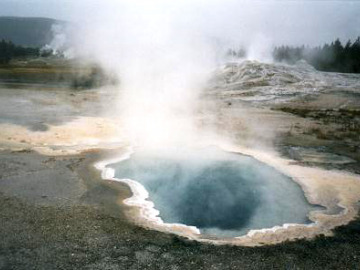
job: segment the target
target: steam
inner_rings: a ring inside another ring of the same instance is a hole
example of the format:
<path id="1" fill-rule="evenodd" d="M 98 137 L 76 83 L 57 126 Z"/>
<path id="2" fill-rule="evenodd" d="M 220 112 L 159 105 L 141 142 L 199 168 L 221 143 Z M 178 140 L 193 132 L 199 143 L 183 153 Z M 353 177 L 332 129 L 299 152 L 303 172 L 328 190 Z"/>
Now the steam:
<path id="1" fill-rule="evenodd" d="M 246 56 L 247 60 L 260 60 L 263 62 L 270 62 L 273 60 L 272 57 L 272 43 L 270 38 L 264 35 L 258 34 L 258 35 L 254 37 L 251 43 L 248 47 L 248 51 L 246 52 Z"/>
<path id="2" fill-rule="evenodd" d="M 139 151 L 133 154 L 129 159 L 110 165 L 115 171 L 115 177 L 119 179 L 136 179 L 149 193 L 150 197 L 164 222 L 169 223 L 177 223 L 195 226 L 203 233 L 219 236 L 234 237 L 242 235 L 253 229 L 269 228 L 287 223 L 308 223 L 307 213 L 314 208 L 306 202 L 301 188 L 273 168 L 261 163 L 250 157 L 221 151 L 215 147 L 209 147 L 195 150 L 185 148 L 154 152 Z M 154 210 L 145 204 L 139 204 L 147 209 L 147 213 Z"/>
<path id="3" fill-rule="evenodd" d="M 186 6 L 179 4 L 171 5 L 164 1 L 154 1 L 148 4 L 140 1 L 115 3 L 108 2 L 88 20 L 81 24 L 74 36 L 77 55 L 87 58 L 91 57 L 110 73 L 116 74 L 120 82 L 118 107 L 116 112 L 121 118 L 126 134 L 137 144 L 146 145 L 183 144 L 198 140 L 195 119 L 199 95 L 207 82 L 209 75 L 216 65 L 216 60 L 212 44 L 197 27 L 183 17 L 186 12 Z"/>
<path id="4" fill-rule="evenodd" d="M 68 27 L 64 24 L 54 24 L 51 28 L 51 33 L 53 37 L 50 43 L 45 45 L 42 49 L 41 47 L 42 54 L 47 52 L 51 53 L 55 55 L 62 55 L 66 58 L 69 59 L 74 58 L 74 53 L 70 45 L 70 42 L 68 38 L 67 34 L 69 31 Z"/>
<path id="5" fill-rule="evenodd" d="M 82 0 L 66 4 L 66 8 L 73 11 L 67 16 L 77 22 L 71 34 L 74 55 L 78 57 L 91 58 L 120 81 L 117 108 L 111 108 L 122 121 L 124 132 L 138 144 L 147 145 L 182 144 L 202 140 L 197 129 L 195 114 L 198 108 L 200 93 L 205 87 L 212 71 L 223 61 L 222 57 L 226 51 L 233 46 L 245 48 L 248 60 L 271 61 L 271 52 L 274 45 L 285 44 L 305 44 L 314 45 L 338 38 L 350 37 L 355 34 L 354 27 L 346 27 L 350 18 L 355 18 L 359 6 L 350 7 L 322 1 L 237 1 L 233 0 L 223 1 L 218 0 L 172 1 L 159 0 L 145 1 L 107 0 L 99 2 Z M 340 16 L 336 21 L 329 21 L 338 11 L 349 16 Z M 62 35 L 58 35 L 54 46 L 63 40 Z"/>

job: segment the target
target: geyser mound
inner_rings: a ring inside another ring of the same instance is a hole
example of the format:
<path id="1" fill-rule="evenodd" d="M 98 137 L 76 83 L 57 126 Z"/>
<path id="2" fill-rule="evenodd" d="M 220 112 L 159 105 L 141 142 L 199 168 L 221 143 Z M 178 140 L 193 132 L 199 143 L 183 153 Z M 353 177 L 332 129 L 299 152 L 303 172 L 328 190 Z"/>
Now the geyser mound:
<path id="1" fill-rule="evenodd" d="M 234 237 L 244 235 L 251 230 L 269 228 L 289 223 L 309 223 L 308 214 L 314 207 L 307 202 L 301 187 L 289 178 L 271 167 L 249 156 L 221 151 L 222 150 L 212 147 L 201 149 L 186 149 L 162 152 L 144 151 L 135 152 L 129 159 L 110 165 L 115 171 L 115 177 L 119 179 L 132 179 L 143 185 L 149 194 L 149 198 L 160 212 L 159 216 L 166 223 L 172 223 L 183 224 L 197 227 L 203 235 L 219 237 Z"/>

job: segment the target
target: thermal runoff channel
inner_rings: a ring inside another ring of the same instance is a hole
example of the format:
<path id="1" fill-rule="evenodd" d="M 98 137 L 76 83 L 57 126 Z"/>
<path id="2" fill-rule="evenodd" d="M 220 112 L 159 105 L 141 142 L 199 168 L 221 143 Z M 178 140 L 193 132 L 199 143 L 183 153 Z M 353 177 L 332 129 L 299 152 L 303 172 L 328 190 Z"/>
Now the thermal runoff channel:
<path id="1" fill-rule="evenodd" d="M 226 152 L 214 147 L 208 148 L 154 152 L 140 151 L 135 153 L 128 159 L 118 163 L 110 165 L 115 171 L 115 177 L 121 179 L 132 179 L 142 184 L 149 193 L 149 200 L 153 201 L 156 209 L 160 211 L 160 218 L 167 223 L 178 223 L 197 227 L 202 234 L 221 237 L 233 237 L 243 235 L 253 229 L 270 228 L 287 223 L 309 223 L 307 215 L 314 207 L 307 202 L 300 187 L 289 178 L 269 166 L 258 161 L 251 157 L 234 153 Z"/>

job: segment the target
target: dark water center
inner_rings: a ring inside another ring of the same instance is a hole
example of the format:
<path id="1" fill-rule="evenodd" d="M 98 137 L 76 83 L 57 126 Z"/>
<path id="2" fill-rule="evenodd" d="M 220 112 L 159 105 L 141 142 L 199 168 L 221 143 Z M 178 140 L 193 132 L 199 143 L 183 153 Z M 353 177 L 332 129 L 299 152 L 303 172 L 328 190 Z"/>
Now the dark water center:
<path id="1" fill-rule="evenodd" d="M 249 230 L 267 228 L 288 223 L 309 223 L 307 215 L 314 207 L 307 202 L 299 185 L 275 169 L 248 156 L 222 151 L 216 148 L 208 148 L 197 150 L 179 150 L 165 153 L 159 152 L 136 152 L 128 159 L 109 166 L 115 169 L 115 178 L 128 178 L 139 182 L 145 187 L 149 194 L 149 200 L 153 201 L 156 209 L 160 211 L 160 216 L 165 223 L 180 223 L 195 226 L 204 234 L 222 237 L 232 237 L 246 234 Z"/>

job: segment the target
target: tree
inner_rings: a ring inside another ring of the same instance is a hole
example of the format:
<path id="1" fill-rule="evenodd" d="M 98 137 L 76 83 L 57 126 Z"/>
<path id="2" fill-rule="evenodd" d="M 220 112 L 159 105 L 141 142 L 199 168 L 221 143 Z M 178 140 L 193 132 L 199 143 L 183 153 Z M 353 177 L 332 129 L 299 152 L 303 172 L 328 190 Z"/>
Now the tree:
<path id="1" fill-rule="evenodd" d="M 4 40 L 3 39 L 0 43 L 0 64 L 9 64 L 9 63 L 13 58 L 24 57 L 35 56 L 39 56 L 39 51 L 41 51 L 37 48 L 26 47 L 18 46 L 14 45 L 11 41 L 8 42 Z"/>
<path id="2" fill-rule="evenodd" d="M 353 44 L 350 39 L 344 47 L 339 39 L 337 39 L 329 45 L 330 44 L 325 44 L 321 47 L 310 48 L 305 46 L 297 47 L 282 46 L 274 48 L 273 56 L 276 61 L 285 62 L 292 64 L 302 59 L 305 60 L 319 70 L 326 71 L 356 73 L 360 73 L 360 36 Z"/>

